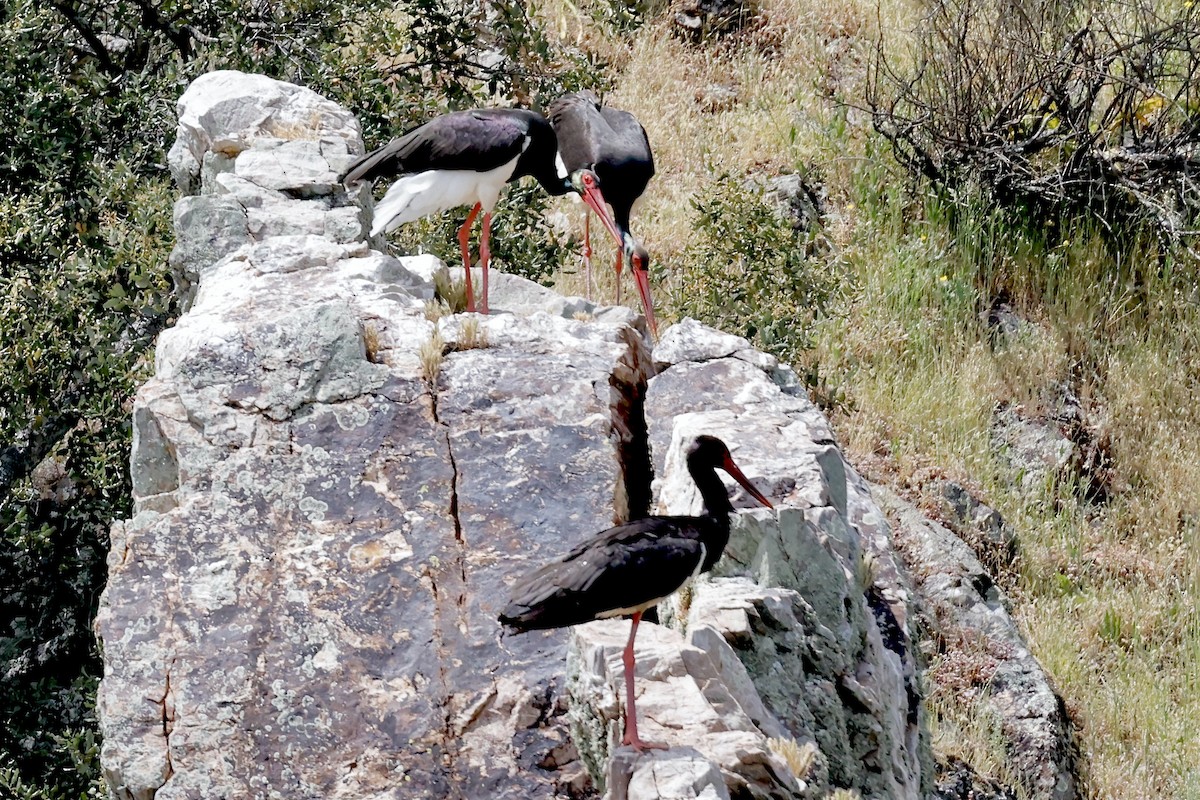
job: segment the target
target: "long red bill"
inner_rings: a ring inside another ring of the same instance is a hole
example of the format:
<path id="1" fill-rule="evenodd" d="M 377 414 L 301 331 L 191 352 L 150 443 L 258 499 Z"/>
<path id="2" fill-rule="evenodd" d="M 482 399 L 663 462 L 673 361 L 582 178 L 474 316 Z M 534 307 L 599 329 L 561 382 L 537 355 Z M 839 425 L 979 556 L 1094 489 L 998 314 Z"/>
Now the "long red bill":
<path id="1" fill-rule="evenodd" d="M 753 497 L 766 507 L 774 509 L 773 505 L 762 493 L 758 491 L 732 460 L 731 456 L 726 456 L 721 467 L 730 475 Z"/>
<path id="2" fill-rule="evenodd" d="M 639 293 L 640 293 L 646 316 L 648 325 L 652 335 L 657 339 L 657 329 L 652 300 L 651 300 L 648 274 L 647 270 L 634 267 L 633 272 Z"/>
<path id="3" fill-rule="evenodd" d="M 584 188 L 582 195 L 583 200 L 599 217 L 603 225 L 614 239 L 619 250 L 623 245 L 622 236 L 608 210 L 606 203 L 600 190 L 594 186 Z"/>

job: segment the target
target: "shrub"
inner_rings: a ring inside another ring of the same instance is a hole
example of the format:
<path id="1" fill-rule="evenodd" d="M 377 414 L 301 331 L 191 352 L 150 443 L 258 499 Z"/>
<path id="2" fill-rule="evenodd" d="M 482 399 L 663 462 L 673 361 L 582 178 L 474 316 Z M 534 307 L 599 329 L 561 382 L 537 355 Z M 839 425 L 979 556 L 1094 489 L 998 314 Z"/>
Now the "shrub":
<path id="1" fill-rule="evenodd" d="M 695 212 L 694 235 L 676 265 L 666 266 L 667 311 L 677 317 L 690 316 L 728 332 L 747 337 L 764 350 L 795 364 L 812 345 L 813 325 L 830 311 L 838 285 L 838 274 L 832 263 L 810 254 L 819 235 L 798 229 L 784 219 L 760 190 L 727 176 L 715 180 L 692 200 Z"/>
<path id="2" fill-rule="evenodd" d="M 1200 161 L 1195 158 L 1200 137 L 1194 118 L 1200 101 L 1200 15 L 1189 4 L 1116 4 L 1090 0 L 988 3 L 984 0 L 931 0 L 918 23 L 912 52 L 894 53 L 881 38 L 872 66 L 867 99 L 877 129 L 892 142 L 898 159 L 914 174 L 927 178 L 953 198 L 973 184 L 984 188 L 995 202 L 1029 212 L 1035 220 L 1085 216 L 1102 226 L 1118 245 L 1148 227 L 1165 246 L 1188 242 L 1195 234 L 1194 220 L 1200 207 Z"/>

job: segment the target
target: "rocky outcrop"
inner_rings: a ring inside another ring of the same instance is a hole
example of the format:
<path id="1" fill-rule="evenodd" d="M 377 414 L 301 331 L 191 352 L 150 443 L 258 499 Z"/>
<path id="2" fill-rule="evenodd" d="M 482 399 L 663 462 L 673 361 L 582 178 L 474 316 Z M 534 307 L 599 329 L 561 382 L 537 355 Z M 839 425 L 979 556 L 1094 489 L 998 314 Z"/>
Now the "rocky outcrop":
<path id="1" fill-rule="evenodd" d="M 742 340 L 687 321 L 667 331 L 653 353 L 658 374 L 649 382 L 645 407 L 656 472 L 658 507 L 663 513 L 697 513 L 700 499 L 679 457 L 680 445 L 701 433 L 712 433 L 732 444 L 734 455 L 747 475 L 779 502 L 777 511 L 742 511 L 736 518 L 726 556 L 709 580 L 700 580 L 680 600 L 673 623 L 733 677 L 728 682 L 742 712 L 766 736 L 793 742 L 807 749 L 810 765 L 799 778 L 805 796 L 819 797 L 839 786 L 873 797 L 920 797 L 931 779 L 928 746 L 922 735 L 915 654 L 908 625 L 907 595 L 886 541 L 887 529 L 864 483 L 843 459 L 826 420 L 804 394 L 791 370 Z M 728 773 L 730 765 L 718 755 L 713 762 Z M 695 744 L 697 737 L 684 734 L 679 740 Z M 735 786 L 730 795 L 745 796 Z"/>
<path id="2" fill-rule="evenodd" d="M 932 761 L 923 725 L 911 585 L 893 552 L 888 524 L 790 369 L 741 340 L 688 321 L 669 328 L 653 351 L 635 313 L 560 296 L 512 276 L 492 274 L 492 316 L 447 315 L 431 301 L 441 264 L 428 257 L 395 259 L 364 242 L 367 192 L 347 193 L 335 178 L 363 145 L 351 114 L 311 92 L 257 76 L 220 72 L 201 77 L 184 93 L 171 167 L 185 194 L 176 205 L 177 245 L 172 259 L 188 310 L 159 340 L 154 373 L 134 402 L 134 518 L 113 525 L 108 583 L 96 625 L 104 646 L 105 674 L 98 696 L 105 778 L 117 798 L 583 798 L 816 798 L 842 787 L 868 797 L 921 798 L 933 787 Z M 645 754 L 619 748 L 626 622 L 610 621 L 563 630 L 502 637 L 496 616 L 516 575 L 563 552 L 576 540 L 655 506 L 664 513 L 695 513 L 699 500 L 681 461 L 682 446 L 699 432 L 717 433 L 778 508 L 739 510 L 726 560 L 639 630 L 637 683 L 644 736 L 672 746 Z"/>
<path id="3" fill-rule="evenodd" d="M 566 632 L 501 640 L 495 618 L 511 574 L 561 551 L 563 536 L 605 528 L 622 512 L 632 417 L 651 362 L 629 311 L 589 324 L 545 313 L 474 318 L 427 319 L 428 260 L 403 263 L 363 245 L 358 202 L 330 179 L 362 145 L 350 115 L 310 113 L 315 95 L 253 77 L 215 73 L 195 82 L 182 99 L 174 168 L 186 178 L 199 166 L 201 195 L 179 200 L 179 260 L 194 277 L 192 307 L 158 342 L 155 376 L 137 393 L 132 461 L 136 516 L 114 527 L 109 580 L 97 626 L 108 666 L 99 698 L 106 776 L 118 797 L 549 797 L 582 780 L 566 731 L 559 697 Z M 192 248 L 208 218 L 189 213 L 203 203 L 246 217 L 235 238 L 217 247 Z M 343 119 L 342 129 L 297 130 L 286 125 L 295 120 Z M 220 133 L 221 119 L 237 127 L 237 135 Z"/>
<path id="4" fill-rule="evenodd" d="M 1078 795 L 1075 774 L 1077 754 L 1067 713 L 1047 676 L 1026 646 L 1006 607 L 1006 597 L 968 546 L 950 531 L 924 517 L 916 508 L 885 488 L 875 487 L 875 497 L 896 523 L 896 542 L 917 581 L 920 599 L 929 616 L 928 626 L 940 634 L 942 663 L 952 679 L 946 689 L 960 695 L 960 702 L 992 717 L 1024 796 L 1051 800 L 1070 800 Z"/>

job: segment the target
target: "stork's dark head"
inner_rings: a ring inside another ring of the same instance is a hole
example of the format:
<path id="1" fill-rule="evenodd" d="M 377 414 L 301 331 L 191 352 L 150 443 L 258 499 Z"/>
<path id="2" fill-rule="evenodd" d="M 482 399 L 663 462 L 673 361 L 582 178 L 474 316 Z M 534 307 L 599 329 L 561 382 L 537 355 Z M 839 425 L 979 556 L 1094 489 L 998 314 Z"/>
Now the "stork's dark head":
<path id="1" fill-rule="evenodd" d="M 583 168 L 574 171 L 570 174 L 569 179 L 574 190 L 582 195 L 591 190 L 599 190 L 600 186 L 599 178 L 593 170 L 587 168 Z"/>
<path id="2" fill-rule="evenodd" d="M 723 441 L 714 436 L 708 435 L 700 435 L 688 446 L 685 452 L 688 463 L 711 468 L 723 467 L 726 462 L 732 462 L 731 453 Z"/>
<path id="3" fill-rule="evenodd" d="M 747 490 L 751 496 L 768 508 L 774 508 L 769 500 L 755 487 L 734 462 L 727 446 L 719 439 L 710 435 L 701 435 L 686 449 L 686 457 L 689 470 L 696 478 L 698 471 L 720 469 L 725 471 Z"/>
<path id="4" fill-rule="evenodd" d="M 649 269 L 650 263 L 650 256 L 646 248 L 639 243 L 629 233 L 625 233 L 622 238 L 625 257 L 632 268 L 636 270 L 645 271 Z"/>
<path id="5" fill-rule="evenodd" d="M 571 187 L 579 193 L 582 199 L 598 216 L 601 222 L 616 241 L 622 241 L 622 233 L 608 210 L 607 203 L 601 191 L 599 178 L 593 170 L 586 168 L 574 171 L 570 176 Z"/>

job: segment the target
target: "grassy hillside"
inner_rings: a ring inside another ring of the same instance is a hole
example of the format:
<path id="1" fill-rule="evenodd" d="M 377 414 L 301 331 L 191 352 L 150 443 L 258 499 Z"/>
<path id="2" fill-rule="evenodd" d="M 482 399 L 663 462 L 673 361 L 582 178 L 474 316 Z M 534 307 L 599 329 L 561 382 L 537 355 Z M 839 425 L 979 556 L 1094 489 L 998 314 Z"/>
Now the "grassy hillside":
<path id="1" fill-rule="evenodd" d="M 980 199 L 953 207 L 899 165 L 865 111 L 868 68 L 882 29 L 884 44 L 903 59 L 920 7 L 900 1 L 827 3 L 810 0 L 764 0 L 749 31 L 694 46 L 670 35 L 668 14 L 651 15 L 636 34 L 620 33 L 565 4 L 543 8 L 551 28 L 591 49 L 617 68 L 607 103 L 637 112 L 649 132 L 659 170 L 633 222 L 658 262 L 654 279 L 667 316 L 696 312 L 696 285 L 745 276 L 754 284 L 756 252 L 737 262 L 712 239 L 706 244 L 727 260 L 698 258 L 692 247 L 701 206 L 722 195 L 721 177 L 797 171 L 825 189 L 824 245 L 806 259 L 807 280 L 835 281 L 822 314 L 794 341 L 759 340 L 796 361 L 826 403 L 848 454 L 864 473 L 932 506 L 927 485 L 946 476 L 976 489 L 1019 532 L 1021 556 L 1005 586 L 1033 651 L 1051 674 L 1081 734 L 1088 796 L 1111 798 L 1200 796 L 1200 727 L 1197 524 L 1200 501 L 1200 421 L 1193 401 L 1200 376 L 1197 261 L 1181 246 L 1162 254 L 1137 242 L 1116 249 L 1094 222 L 1070 213 L 1054 219 L 1007 212 Z M 1028 417 L 1049 410 L 1066 387 L 1079 399 L 1086 439 L 1101 462 L 1102 496 L 1066 481 L 1025 488 L 998 453 L 989 430 L 997 407 L 1019 407 Z M 945 752 L 964 755 L 1002 779 L 1006 768 L 994 736 L 954 691 L 938 691 L 935 743 Z M 997 347 L 979 314 L 1002 300 L 1026 321 L 1022 333 Z M 780 307 L 775 288 L 749 298 L 742 332 L 762 332 L 762 311 L 806 321 L 805 309 Z M 713 110 L 705 97 L 713 84 L 733 89 L 736 98 Z M 738 314 L 713 303 L 708 315 L 736 328 Z M 561 285 L 579 291 L 578 277 L 564 273 Z"/>

